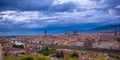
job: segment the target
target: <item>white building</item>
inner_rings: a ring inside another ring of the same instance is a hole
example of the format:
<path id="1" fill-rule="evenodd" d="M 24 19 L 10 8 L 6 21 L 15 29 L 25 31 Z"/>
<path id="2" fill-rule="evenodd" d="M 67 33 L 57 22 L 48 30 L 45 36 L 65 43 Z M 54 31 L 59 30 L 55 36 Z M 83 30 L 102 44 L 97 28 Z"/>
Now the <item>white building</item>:
<path id="1" fill-rule="evenodd" d="M 77 41 L 76 46 L 83 47 L 84 47 L 84 42 L 78 42 Z"/>

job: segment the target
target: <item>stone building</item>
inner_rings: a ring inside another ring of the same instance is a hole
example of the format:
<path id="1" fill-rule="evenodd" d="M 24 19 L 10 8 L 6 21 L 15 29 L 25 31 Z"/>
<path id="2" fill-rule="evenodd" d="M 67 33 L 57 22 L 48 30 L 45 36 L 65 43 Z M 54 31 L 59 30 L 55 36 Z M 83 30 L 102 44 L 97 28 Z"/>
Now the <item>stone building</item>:
<path id="1" fill-rule="evenodd" d="M 92 48 L 92 40 L 91 42 L 88 38 L 84 43 L 84 47 L 87 48 Z"/>
<path id="2" fill-rule="evenodd" d="M 97 41 L 92 44 L 92 48 L 97 48 L 110 49 L 119 49 L 118 41 L 116 39 L 117 36 L 115 32 L 114 34 L 101 34 L 100 37 L 99 41 Z"/>
<path id="3" fill-rule="evenodd" d="M 2 47 L 0 43 L 0 60 L 3 60 L 3 54 L 2 56 L 3 51 L 2 53 Z"/>
<path id="4" fill-rule="evenodd" d="M 118 45 L 117 45 L 116 41 L 102 41 L 98 42 L 94 42 L 92 45 L 92 48 L 96 48 L 109 49 L 118 49 Z"/>

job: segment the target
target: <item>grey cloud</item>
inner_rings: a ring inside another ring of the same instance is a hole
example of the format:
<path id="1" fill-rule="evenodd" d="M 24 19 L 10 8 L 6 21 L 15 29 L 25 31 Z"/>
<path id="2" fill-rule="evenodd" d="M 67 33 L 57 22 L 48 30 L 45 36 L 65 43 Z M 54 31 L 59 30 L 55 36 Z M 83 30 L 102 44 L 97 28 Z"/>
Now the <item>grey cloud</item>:
<path id="1" fill-rule="evenodd" d="M 45 9 L 50 6 L 52 5 L 53 1 L 54 0 L 0 0 L 0 6 L 2 10 L 2 8 L 5 9 L 13 9 L 11 8 L 15 9 L 28 10 L 32 10 L 41 9 Z"/>
<path id="2" fill-rule="evenodd" d="M 38 10 L 39 11 L 44 11 L 57 12 L 68 11 L 72 11 L 76 6 L 73 2 L 69 2 L 62 4 L 54 5 L 53 2 L 54 4 L 54 0 L 0 0 L 0 10 L 17 10 L 30 11 Z"/>
<path id="3" fill-rule="evenodd" d="M 119 15 L 120 17 L 120 11 L 119 13 L 120 9 L 119 7 L 120 3 L 120 0 L 99 0 L 100 4 L 101 5 L 105 6 L 104 9 L 104 10 L 108 11 L 108 13 L 112 15 L 114 18 L 118 19 Z"/>
<path id="4" fill-rule="evenodd" d="M 109 14 L 110 14 L 116 19 L 120 19 L 120 8 L 110 8 L 112 9 L 108 9 Z"/>

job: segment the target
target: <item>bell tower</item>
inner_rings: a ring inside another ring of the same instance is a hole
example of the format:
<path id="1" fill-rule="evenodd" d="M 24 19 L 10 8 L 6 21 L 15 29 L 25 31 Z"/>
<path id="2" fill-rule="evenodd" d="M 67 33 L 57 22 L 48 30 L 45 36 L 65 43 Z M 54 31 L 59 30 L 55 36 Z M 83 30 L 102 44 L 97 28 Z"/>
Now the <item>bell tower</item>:
<path id="1" fill-rule="evenodd" d="M 115 27 L 114 30 L 114 36 L 116 42 L 117 40 L 118 35 L 117 31 L 117 27 Z"/>
<path id="2" fill-rule="evenodd" d="M 44 38 L 48 37 L 47 36 L 47 30 L 45 30 L 44 33 Z"/>

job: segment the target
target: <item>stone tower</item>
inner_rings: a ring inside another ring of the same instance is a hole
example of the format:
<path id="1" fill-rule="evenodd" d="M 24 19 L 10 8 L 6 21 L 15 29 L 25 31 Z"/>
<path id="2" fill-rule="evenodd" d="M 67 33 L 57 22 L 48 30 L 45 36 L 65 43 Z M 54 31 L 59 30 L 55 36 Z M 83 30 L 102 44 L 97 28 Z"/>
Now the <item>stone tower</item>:
<path id="1" fill-rule="evenodd" d="M 115 27 L 114 30 L 114 36 L 117 36 L 117 27 Z"/>
<path id="2" fill-rule="evenodd" d="M 45 30 L 44 32 L 44 36 L 46 39 L 47 35 L 47 30 Z"/>

